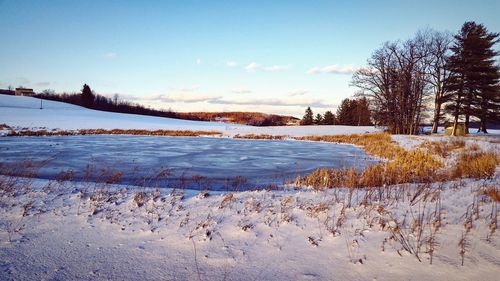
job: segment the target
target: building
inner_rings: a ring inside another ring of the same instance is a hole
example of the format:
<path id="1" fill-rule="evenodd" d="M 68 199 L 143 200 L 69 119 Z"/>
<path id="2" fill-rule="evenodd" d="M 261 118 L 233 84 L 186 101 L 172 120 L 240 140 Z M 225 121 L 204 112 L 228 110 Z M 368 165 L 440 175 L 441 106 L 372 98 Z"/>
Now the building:
<path id="1" fill-rule="evenodd" d="M 34 94 L 33 89 L 20 87 L 15 89 L 15 95 L 18 96 L 33 96 L 35 93 Z"/>

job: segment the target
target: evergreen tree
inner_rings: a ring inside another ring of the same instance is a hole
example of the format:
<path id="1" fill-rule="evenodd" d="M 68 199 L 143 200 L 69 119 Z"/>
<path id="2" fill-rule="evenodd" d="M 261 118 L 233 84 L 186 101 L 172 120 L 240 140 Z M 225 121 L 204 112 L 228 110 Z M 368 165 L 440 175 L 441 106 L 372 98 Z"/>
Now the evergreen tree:
<path id="1" fill-rule="evenodd" d="M 500 100 L 498 86 L 500 76 L 499 72 L 499 68 L 495 63 L 495 57 L 499 54 L 491 48 L 498 42 L 499 33 L 488 33 L 486 29 L 483 25 L 472 22 L 465 22 L 459 33 L 454 37 L 455 41 L 451 49 L 452 53 L 448 60 L 447 66 L 450 72 L 448 89 L 449 93 L 446 97 L 451 102 L 444 108 L 454 116 L 454 126 L 453 133 L 455 136 L 458 120 L 461 115 L 465 115 L 465 125 L 467 134 L 471 115 L 480 119 L 480 131 L 487 133 L 486 127 L 487 121 L 492 121 L 499 120 Z"/>
<path id="2" fill-rule="evenodd" d="M 314 124 L 318 125 L 322 125 L 323 123 L 323 119 L 322 115 L 318 113 L 314 119 Z"/>
<path id="3" fill-rule="evenodd" d="M 344 99 L 341 103 L 337 110 L 336 114 L 337 122 L 340 125 L 352 125 L 353 121 L 353 111 L 352 102 L 348 99 Z"/>
<path id="4" fill-rule="evenodd" d="M 81 95 L 82 102 L 84 107 L 90 108 L 93 106 L 95 97 L 90 88 L 87 84 L 84 84 Z"/>
<path id="5" fill-rule="evenodd" d="M 335 117 L 331 111 L 326 111 L 323 118 L 323 124 L 328 125 L 334 125 L 335 123 Z"/>
<path id="6" fill-rule="evenodd" d="M 367 126 L 371 125 L 371 113 L 369 107 L 369 103 L 366 97 L 364 97 L 357 100 L 356 103 L 357 125 L 360 126 Z"/>
<path id="7" fill-rule="evenodd" d="M 301 125 L 312 125 L 314 120 L 313 119 L 313 113 L 310 107 L 308 107 L 305 112 L 305 114 L 302 119 L 301 121 Z"/>

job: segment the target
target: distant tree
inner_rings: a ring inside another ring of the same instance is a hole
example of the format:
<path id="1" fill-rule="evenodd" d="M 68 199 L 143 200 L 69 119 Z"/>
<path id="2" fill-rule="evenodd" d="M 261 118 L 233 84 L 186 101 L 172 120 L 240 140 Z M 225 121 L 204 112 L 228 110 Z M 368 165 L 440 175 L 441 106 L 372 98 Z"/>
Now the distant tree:
<path id="1" fill-rule="evenodd" d="M 302 119 L 301 121 L 301 125 L 312 125 L 314 121 L 313 118 L 313 113 L 310 107 L 308 107 L 305 112 L 305 114 Z"/>
<path id="2" fill-rule="evenodd" d="M 357 121 L 356 125 L 361 126 L 368 126 L 372 124 L 371 121 L 371 112 L 370 112 L 368 99 L 365 97 L 355 100 L 355 101 L 356 112 L 355 121 Z"/>
<path id="3" fill-rule="evenodd" d="M 347 98 L 343 100 L 342 101 L 339 107 L 337 108 L 336 117 L 337 124 L 342 125 L 354 125 L 355 101 L 351 101 L 351 100 Z"/>
<path id="4" fill-rule="evenodd" d="M 45 95 L 55 95 L 55 91 L 52 89 L 46 89 L 42 91 L 42 94 Z"/>
<path id="5" fill-rule="evenodd" d="M 84 84 L 81 95 L 82 102 L 85 107 L 90 108 L 94 105 L 94 101 L 95 97 L 92 91 L 88 85 L 86 84 Z"/>
<path id="6" fill-rule="evenodd" d="M 369 107 L 368 99 L 364 97 L 357 99 L 349 99 L 347 98 L 343 100 L 337 110 L 336 116 L 336 120 L 337 124 L 343 125 L 358 126 L 366 126 L 371 125 L 371 113 Z"/>
<path id="7" fill-rule="evenodd" d="M 113 103 L 115 106 L 118 105 L 119 99 L 119 94 L 115 93 L 113 96 Z"/>
<path id="8" fill-rule="evenodd" d="M 323 118 L 323 124 L 328 125 L 334 125 L 335 123 L 335 118 L 334 114 L 330 111 L 326 111 Z"/>
<path id="9" fill-rule="evenodd" d="M 318 113 L 314 119 L 314 124 L 318 125 L 322 125 L 323 123 L 323 117 L 322 115 Z"/>

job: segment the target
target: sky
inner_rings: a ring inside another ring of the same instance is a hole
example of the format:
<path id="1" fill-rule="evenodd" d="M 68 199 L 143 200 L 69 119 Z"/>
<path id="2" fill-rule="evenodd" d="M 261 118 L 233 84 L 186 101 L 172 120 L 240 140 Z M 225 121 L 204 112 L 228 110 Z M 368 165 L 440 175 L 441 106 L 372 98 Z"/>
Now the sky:
<path id="1" fill-rule="evenodd" d="M 438 1 L 434 0 L 406 1 L 210 1 L 92 1 L 58 0 L 42 1 L 0 0 L 0 88 L 24 86 L 39 91 L 50 89 L 60 92 L 79 92 L 85 82 L 97 93 L 110 96 L 118 93 L 121 99 L 157 108 L 171 109 L 175 111 L 252 111 L 301 116 L 308 105 L 316 112 L 334 111 L 340 101 L 355 94 L 357 89 L 349 85 L 353 71 L 365 65 L 370 55 L 386 41 L 404 40 L 414 35 L 419 29 L 428 28 L 456 33 L 464 22 L 472 20 L 484 24 L 491 32 L 500 32 L 500 1 Z"/>

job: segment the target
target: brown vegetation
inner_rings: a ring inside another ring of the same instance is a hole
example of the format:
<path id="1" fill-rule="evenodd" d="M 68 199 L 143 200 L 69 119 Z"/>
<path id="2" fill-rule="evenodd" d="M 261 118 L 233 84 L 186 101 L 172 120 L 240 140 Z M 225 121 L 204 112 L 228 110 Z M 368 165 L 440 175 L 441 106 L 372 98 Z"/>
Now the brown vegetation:
<path id="1" fill-rule="evenodd" d="M 277 140 L 281 140 L 285 139 L 286 136 L 282 135 L 278 135 L 260 134 L 248 134 L 242 135 L 238 134 L 234 136 L 234 138 L 243 139 L 258 139 Z"/>
<path id="2" fill-rule="evenodd" d="M 466 177 L 471 178 L 489 178 L 493 176 L 496 169 L 496 165 L 500 164 L 500 157 L 494 153 L 490 152 L 487 153 L 483 152 L 475 152 L 471 153 L 465 152 L 460 154 L 455 166 L 451 173 L 451 178 L 462 178 Z"/>
<path id="3" fill-rule="evenodd" d="M 54 131 L 40 130 L 34 131 L 26 129 L 16 132 L 13 131 L 9 132 L 8 136 L 56 136 L 79 135 L 138 135 L 161 136 L 213 136 L 220 135 L 223 133 L 212 131 L 201 131 L 179 130 L 150 130 L 128 129 L 113 129 L 109 130 L 105 129 L 91 129 L 69 130 L 52 130 Z"/>
<path id="4" fill-rule="evenodd" d="M 443 170 L 443 164 L 431 155 L 438 155 L 444 158 L 448 156 L 450 151 L 465 148 L 465 141 L 460 139 L 443 142 L 425 142 L 417 149 L 407 151 L 392 142 L 390 135 L 385 133 L 375 133 L 377 134 L 357 135 L 316 136 L 297 138 L 303 140 L 320 141 L 355 144 L 363 147 L 367 153 L 389 160 L 366 168 L 362 171 L 357 172 L 354 168 L 348 169 L 318 169 L 307 175 L 297 178 L 294 182 L 296 186 L 310 186 L 316 189 L 345 187 L 349 188 L 372 187 L 405 183 L 420 182 L 427 182 L 465 178 L 491 178 L 495 173 L 496 167 L 500 162 L 500 158 L 497 154 L 490 152 L 481 152 L 477 144 L 471 145 L 469 150 L 460 154 L 454 167 L 449 171 Z M 421 149 L 425 147 L 427 152 Z"/>

